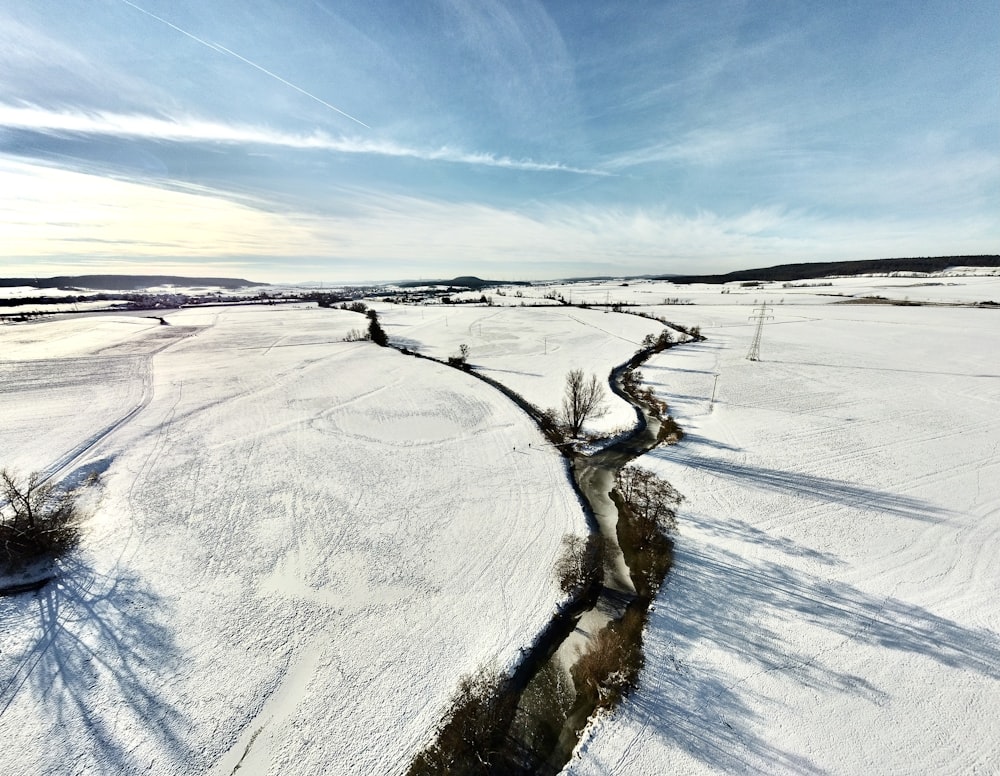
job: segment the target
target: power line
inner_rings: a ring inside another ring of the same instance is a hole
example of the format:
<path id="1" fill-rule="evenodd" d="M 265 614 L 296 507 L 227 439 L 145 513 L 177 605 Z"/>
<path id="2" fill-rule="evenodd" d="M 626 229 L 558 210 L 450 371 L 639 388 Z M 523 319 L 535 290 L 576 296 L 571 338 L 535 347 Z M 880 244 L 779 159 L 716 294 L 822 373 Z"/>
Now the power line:
<path id="1" fill-rule="evenodd" d="M 747 320 L 757 320 L 757 325 L 752 343 L 749 351 L 746 357 L 748 361 L 760 361 L 760 346 L 764 321 L 768 319 L 773 319 L 773 315 L 768 314 L 767 307 L 767 301 L 754 308 L 754 313 Z"/>

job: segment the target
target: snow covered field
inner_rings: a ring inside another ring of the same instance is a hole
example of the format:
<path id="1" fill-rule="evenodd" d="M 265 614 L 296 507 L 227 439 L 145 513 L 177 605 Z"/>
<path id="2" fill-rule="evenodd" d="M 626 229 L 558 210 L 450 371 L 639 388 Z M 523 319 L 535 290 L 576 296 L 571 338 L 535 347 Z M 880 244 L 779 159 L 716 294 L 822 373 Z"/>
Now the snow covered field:
<path id="1" fill-rule="evenodd" d="M 490 661 L 509 666 L 544 625 L 560 597 L 551 574 L 562 534 L 586 529 L 560 460 L 525 416 L 499 393 L 457 370 L 342 338 L 366 319 L 338 310 L 285 306 L 187 309 L 159 321 L 116 314 L 0 326 L 0 464 L 78 481 L 99 472 L 82 549 L 42 593 L 0 598 L 0 772 L 15 773 L 239 773 L 400 773 L 431 733 L 461 676 Z M 681 443 L 644 457 L 683 493 L 675 564 L 650 620 L 641 686 L 616 714 L 595 723 L 566 772 L 577 774 L 742 773 L 990 773 L 1000 761 L 1000 562 L 1000 312 L 991 309 L 834 303 L 847 296 L 947 303 L 1000 301 L 1000 277 L 837 278 L 828 286 L 684 286 L 640 281 L 510 289 L 493 307 L 376 305 L 390 340 L 443 360 L 468 344 L 470 364 L 544 408 L 558 406 L 569 368 L 604 376 L 662 326 L 640 317 L 560 306 L 543 297 L 554 292 L 593 305 L 628 301 L 682 325 L 700 325 L 708 341 L 666 351 L 641 369 L 689 434 Z M 758 363 L 747 362 L 753 305 L 766 299 L 771 307 Z M 634 412 L 617 398 L 590 430 L 606 434 L 633 422 Z"/>
<path id="2" fill-rule="evenodd" d="M 659 322 L 629 315 L 606 314 L 602 311 L 557 306 L 523 307 L 446 306 L 414 307 L 384 305 L 379 307 L 385 329 L 391 341 L 443 360 L 458 354 L 460 344 L 469 346 L 468 362 L 479 372 L 511 388 L 542 409 L 558 409 L 564 393 L 566 373 L 579 368 L 605 382 L 612 368 L 628 360 L 640 346 L 645 335 L 658 333 L 664 328 Z M 618 430 L 632 428 L 636 419 L 635 412 L 628 403 L 609 392 L 606 415 L 587 422 L 584 430 L 599 434 L 610 434 Z M 495 297 L 495 301 L 517 302 L 513 297 Z"/>
<path id="3" fill-rule="evenodd" d="M 679 446 L 659 449 L 642 459 L 686 494 L 679 517 L 676 563 L 657 602 L 647 634 L 647 664 L 639 689 L 613 717 L 597 722 L 569 774 L 744 773 L 994 773 L 1000 760 L 1000 562 L 1000 312 L 990 309 L 830 305 L 821 297 L 791 300 L 786 289 L 744 291 L 776 303 L 764 332 L 760 363 L 745 361 L 753 331 L 746 298 L 693 286 L 670 294 L 693 297 L 699 305 L 675 308 L 667 316 L 701 326 L 709 341 L 663 353 L 642 369 L 689 433 Z M 947 287 L 949 295 L 973 301 L 1000 297 L 998 280 L 975 277 L 967 286 Z M 884 293 L 886 278 L 834 282 L 859 294 Z M 927 296 L 938 302 L 943 287 L 930 285 Z"/>
<path id="4" fill-rule="evenodd" d="M 184 311 L 169 316 L 170 326 L 122 315 L 1 327 L 0 409 L 5 463 L 56 472 L 74 481 L 101 472 L 82 548 L 43 592 L 0 598 L 0 732 L 2 773 L 231 773 L 239 762 L 241 773 L 400 773 L 431 733 L 461 676 L 491 661 L 508 666 L 542 628 L 560 597 L 551 573 L 563 533 L 585 531 L 584 516 L 565 478 L 563 462 L 522 414 L 497 392 L 456 370 L 341 338 L 365 319 L 333 310 L 258 307 Z"/>

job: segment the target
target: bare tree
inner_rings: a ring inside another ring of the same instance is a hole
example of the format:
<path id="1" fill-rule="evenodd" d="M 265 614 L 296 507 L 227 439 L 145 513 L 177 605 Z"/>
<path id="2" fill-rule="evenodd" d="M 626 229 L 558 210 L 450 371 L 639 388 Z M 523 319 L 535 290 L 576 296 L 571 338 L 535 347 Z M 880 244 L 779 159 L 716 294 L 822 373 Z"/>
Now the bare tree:
<path id="1" fill-rule="evenodd" d="M 561 590 L 567 594 L 573 594 L 600 582 L 606 554 L 605 540 L 597 533 L 584 537 L 568 534 L 563 536 L 561 552 L 556 563 L 556 574 Z"/>
<path id="2" fill-rule="evenodd" d="M 568 430 L 570 436 L 579 436 L 586 421 L 602 417 L 608 412 L 604 405 L 606 393 L 604 387 L 593 373 L 587 381 L 581 369 L 574 369 L 567 374 L 564 396 L 562 402 L 562 419 Z"/>
<path id="3" fill-rule="evenodd" d="M 459 348 L 459 355 L 455 356 L 449 356 L 447 360 L 449 365 L 459 368 L 465 369 L 466 371 L 470 370 L 467 361 L 470 350 L 469 352 L 469 345 L 462 343 Z"/>
<path id="4" fill-rule="evenodd" d="M 616 478 L 616 487 L 635 517 L 637 532 L 644 544 L 654 542 L 656 531 L 665 535 L 676 528 L 675 508 L 683 498 L 667 481 L 660 478 L 650 470 L 630 464 L 620 470 Z"/>
<path id="5" fill-rule="evenodd" d="M 43 481 L 39 473 L 33 473 L 24 481 L 5 469 L 0 472 L 0 566 L 9 570 L 38 559 L 55 556 L 73 547 L 79 538 L 79 521 L 75 500 L 72 494 Z"/>

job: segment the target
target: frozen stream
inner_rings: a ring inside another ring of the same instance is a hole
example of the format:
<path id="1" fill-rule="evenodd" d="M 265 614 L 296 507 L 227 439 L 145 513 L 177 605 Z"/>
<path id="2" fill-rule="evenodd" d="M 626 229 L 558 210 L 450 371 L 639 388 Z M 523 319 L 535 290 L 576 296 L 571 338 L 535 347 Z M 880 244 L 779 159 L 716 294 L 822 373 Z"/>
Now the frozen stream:
<path id="1" fill-rule="evenodd" d="M 618 508 L 610 496 L 620 469 L 658 444 L 659 421 L 649 416 L 642 407 L 633 403 L 641 419 L 639 426 L 632 434 L 591 455 L 576 455 L 572 461 L 573 475 L 581 494 L 589 506 L 598 530 L 606 545 L 603 579 L 596 596 L 592 595 L 582 612 L 577 610 L 569 627 L 559 627 L 557 620 L 518 672 L 530 675 L 518 706 L 518 717 L 512 729 L 513 737 L 524 737 L 517 743 L 533 751 L 532 741 L 543 740 L 535 728 L 558 728 L 559 732 L 550 752 L 532 751 L 535 761 L 523 772 L 537 774 L 558 773 L 569 759 L 579 739 L 579 734 L 595 709 L 590 703 L 574 703 L 564 716 L 554 719 L 539 719 L 526 706 L 528 698 L 537 697 L 531 690 L 532 683 L 549 682 L 554 674 L 562 675 L 572 687 L 571 668 L 588 649 L 594 636 L 610 623 L 622 617 L 628 604 L 637 597 L 626 556 L 618 540 Z"/>

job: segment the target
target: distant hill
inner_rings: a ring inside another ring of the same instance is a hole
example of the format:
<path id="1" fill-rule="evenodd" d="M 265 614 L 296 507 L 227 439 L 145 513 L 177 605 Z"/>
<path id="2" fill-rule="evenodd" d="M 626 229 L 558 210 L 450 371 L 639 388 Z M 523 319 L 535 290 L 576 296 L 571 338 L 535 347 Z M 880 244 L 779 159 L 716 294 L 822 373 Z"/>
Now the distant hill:
<path id="1" fill-rule="evenodd" d="M 706 283 L 719 284 L 736 281 L 788 281 L 814 279 L 837 275 L 846 276 L 879 273 L 904 272 L 938 272 L 955 266 L 1000 267 L 1000 255 L 982 255 L 978 256 L 965 256 L 906 258 L 787 264 L 758 269 L 742 270 L 720 275 L 658 276 L 657 279 L 669 280 L 674 283 Z"/>
<path id="2" fill-rule="evenodd" d="M 448 280 L 425 280 L 400 282 L 399 286 L 407 288 L 429 286 L 445 286 L 459 288 L 467 288 L 473 290 L 478 290 L 485 287 L 493 286 L 530 285 L 528 282 L 518 281 L 485 280 L 475 276 L 461 276 Z"/>
<path id="3" fill-rule="evenodd" d="M 40 288 L 69 288 L 93 290 L 135 291 L 155 286 L 170 285 L 185 287 L 204 286 L 219 287 L 231 290 L 263 284 L 242 279 L 226 278 L 169 276 L 163 275 L 122 275 L 111 274 L 105 275 L 62 276 L 47 278 L 0 278 L 0 287 L 22 286 Z"/>

